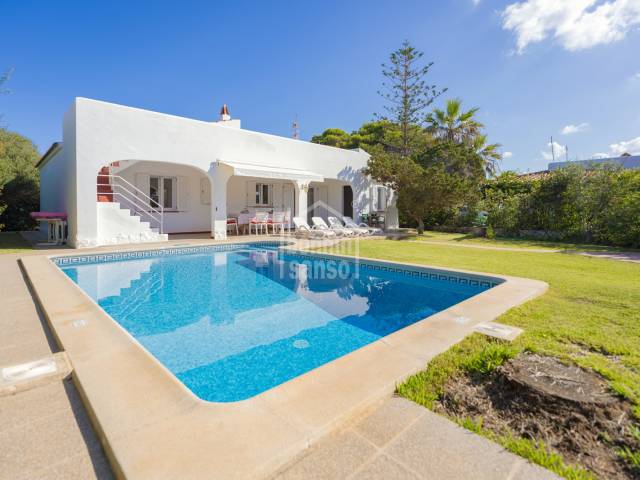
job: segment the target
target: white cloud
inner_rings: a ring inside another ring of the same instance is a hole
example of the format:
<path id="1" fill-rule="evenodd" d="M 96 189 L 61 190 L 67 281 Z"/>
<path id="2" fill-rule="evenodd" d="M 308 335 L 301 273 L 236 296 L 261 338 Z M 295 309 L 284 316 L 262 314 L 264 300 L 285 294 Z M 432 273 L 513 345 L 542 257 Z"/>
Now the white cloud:
<path id="1" fill-rule="evenodd" d="M 502 13 L 503 28 L 512 31 L 516 34 L 517 53 L 522 53 L 528 45 L 542 41 L 549 37 L 556 39 L 566 50 L 573 51 L 589 48 L 597 45 L 615 42 L 624 38 L 629 30 L 640 23 L 640 0 L 613 0 L 604 2 L 600 0 L 526 0 L 508 5 Z"/>
<path id="2" fill-rule="evenodd" d="M 591 158 L 596 159 L 600 159 L 607 158 L 611 157 L 611 155 L 607 153 L 594 153 L 591 157 Z"/>
<path id="3" fill-rule="evenodd" d="M 560 161 L 564 159 L 565 151 L 565 146 L 559 143 L 554 141 L 553 144 L 553 153 L 552 155 L 551 143 L 547 144 L 548 149 L 544 150 L 540 152 L 543 159 L 549 161 L 554 161 L 554 157 L 553 154 L 555 154 L 555 161 Z"/>
<path id="4" fill-rule="evenodd" d="M 564 135 L 568 135 L 585 131 L 589 128 L 589 124 L 585 122 L 576 125 L 570 124 L 563 127 L 560 133 Z"/>
<path id="5" fill-rule="evenodd" d="M 471 0 L 474 7 L 479 5 L 481 2 L 481 0 Z"/>
<path id="6" fill-rule="evenodd" d="M 503 159 L 511 158 L 513 155 L 513 153 L 509 151 L 504 151 L 502 155 Z"/>
<path id="7" fill-rule="evenodd" d="M 632 155 L 640 155 L 640 136 L 633 139 L 627 141 L 623 141 L 616 143 L 610 145 L 611 152 L 613 156 L 618 156 L 624 153 L 628 153 Z"/>

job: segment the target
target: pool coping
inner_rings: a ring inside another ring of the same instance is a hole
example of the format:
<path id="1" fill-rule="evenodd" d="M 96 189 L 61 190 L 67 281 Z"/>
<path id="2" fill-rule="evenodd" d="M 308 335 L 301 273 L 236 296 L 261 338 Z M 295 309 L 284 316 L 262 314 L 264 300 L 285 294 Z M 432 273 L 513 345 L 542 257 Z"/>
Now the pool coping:
<path id="1" fill-rule="evenodd" d="M 119 478 L 257 478 L 266 476 L 293 458 L 315 441 L 391 394 L 400 381 L 422 369 L 431 358 L 463 339 L 479 323 L 493 320 L 506 311 L 544 293 L 549 286 L 543 281 L 457 269 L 359 257 L 361 263 L 402 265 L 412 269 L 445 271 L 504 280 L 499 285 L 249 399 L 231 403 L 212 403 L 199 399 L 82 291 L 51 261 L 51 257 L 79 255 L 24 256 L 21 261 L 56 341 L 66 352 L 73 369 L 73 377 L 115 473 Z M 354 260 L 350 256 L 300 250 L 286 245 L 285 250 L 308 255 Z M 146 250 L 141 245 L 128 249 L 118 248 L 102 253 Z"/>

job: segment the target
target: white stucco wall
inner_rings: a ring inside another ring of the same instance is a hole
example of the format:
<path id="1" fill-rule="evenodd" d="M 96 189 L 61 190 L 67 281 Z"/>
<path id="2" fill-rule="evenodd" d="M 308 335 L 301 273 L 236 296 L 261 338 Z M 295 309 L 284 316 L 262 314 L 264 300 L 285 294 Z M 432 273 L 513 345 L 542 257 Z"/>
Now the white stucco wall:
<path id="1" fill-rule="evenodd" d="M 85 196 L 79 196 L 79 186 L 77 152 L 76 112 L 77 114 L 76 102 L 71 107 L 65 114 L 63 120 L 63 144 L 64 156 L 62 157 L 64 166 L 63 168 L 65 180 L 60 187 L 64 189 L 65 195 L 65 204 L 68 217 L 68 233 L 69 239 L 68 243 L 72 246 L 77 246 L 76 238 L 88 235 L 95 239 L 97 235 L 95 220 L 95 200 L 91 202 L 94 207 L 81 211 L 86 212 L 90 215 L 93 214 L 94 219 L 89 227 L 85 229 L 79 229 L 79 222 L 77 220 L 79 212 L 78 204 L 83 203 L 87 209 L 91 197 Z M 82 180 L 86 183 L 90 179 L 87 178 Z"/>
<path id="2" fill-rule="evenodd" d="M 66 190 L 69 188 L 67 171 L 69 167 L 66 163 L 65 153 L 62 147 L 57 152 L 50 157 L 45 164 L 40 167 L 40 211 L 45 212 L 67 212 L 67 195 Z M 46 236 L 48 229 L 47 222 L 40 222 L 40 229 Z"/>
<path id="3" fill-rule="evenodd" d="M 41 180 L 40 185 L 41 196 L 40 197 L 40 210 L 50 212 L 67 212 L 66 195 L 67 182 L 66 167 L 63 149 L 60 149 L 57 153 L 51 156 L 47 162 L 40 169 Z"/>
<path id="4" fill-rule="evenodd" d="M 239 129 L 221 124 L 190 119 L 82 98 L 77 98 L 65 116 L 63 135 L 65 149 L 72 167 L 66 170 L 68 182 L 66 205 L 70 224 L 70 243 L 75 246 L 93 246 L 97 240 L 96 191 L 96 176 L 101 167 L 120 160 L 154 161 L 191 166 L 205 172 L 218 160 L 306 170 L 318 173 L 329 179 L 337 179 L 352 183 L 354 190 L 354 215 L 369 209 L 369 180 L 360 173 L 369 159 L 366 152 L 344 150 L 292 139 Z"/>

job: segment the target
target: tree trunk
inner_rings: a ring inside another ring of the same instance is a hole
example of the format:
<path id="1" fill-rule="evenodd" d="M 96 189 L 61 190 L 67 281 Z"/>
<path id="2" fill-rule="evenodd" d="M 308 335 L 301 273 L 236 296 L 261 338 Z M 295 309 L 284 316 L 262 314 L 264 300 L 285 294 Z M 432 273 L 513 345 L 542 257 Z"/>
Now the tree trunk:
<path id="1" fill-rule="evenodd" d="M 422 218 L 418 218 L 417 221 L 418 225 L 417 226 L 417 231 L 418 235 L 422 235 L 423 234 L 425 229 L 424 224 L 424 222 Z"/>

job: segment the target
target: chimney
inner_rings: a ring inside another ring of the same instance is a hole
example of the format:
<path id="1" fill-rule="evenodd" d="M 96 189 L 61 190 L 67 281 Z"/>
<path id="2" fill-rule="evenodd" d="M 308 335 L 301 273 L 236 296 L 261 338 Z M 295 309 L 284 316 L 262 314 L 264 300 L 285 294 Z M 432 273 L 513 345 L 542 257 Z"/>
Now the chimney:
<path id="1" fill-rule="evenodd" d="M 230 117 L 229 110 L 227 104 L 223 104 L 223 105 L 220 112 L 220 121 L 230 121 L 231 119 L 231 115 Z"/>
<path id="2" fill-rule="evenodd" d="M 220 110 L 220 115 L 218 121 L 214 121 L 213 123 L 227 127 L 237 128 L 241 128 L 241 123 L 240 119 L 231 119 L 231 118 L 227 104 L 223 104 Z"/>

